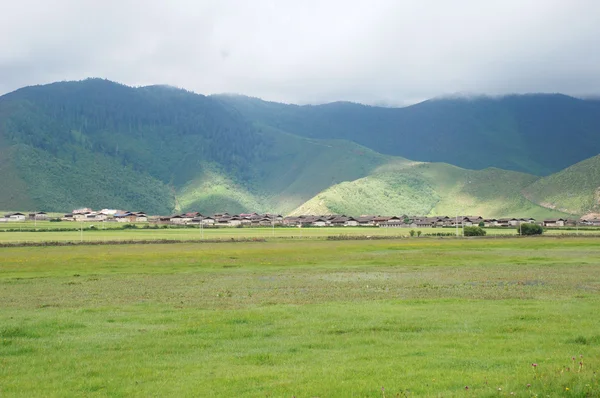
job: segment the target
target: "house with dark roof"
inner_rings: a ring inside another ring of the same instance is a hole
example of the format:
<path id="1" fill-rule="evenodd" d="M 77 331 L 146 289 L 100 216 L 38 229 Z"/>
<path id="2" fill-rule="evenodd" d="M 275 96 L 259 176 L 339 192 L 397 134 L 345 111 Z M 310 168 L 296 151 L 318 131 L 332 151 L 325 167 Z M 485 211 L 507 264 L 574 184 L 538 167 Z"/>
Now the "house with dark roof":
<path id="1" fill-rule="evenodd" d="M 16 212 L 17 213 L 9 213 L 4 216 L 4 218 L 11 222 L 25 221 L 27 219 L 26 218 L 25 214 Z"/>
<path id="2" fill-rule="evenodd" d="M 567 220 L 565 219 L 560 218 L 556 219 L 545 219 L 543 222 L 543 226 L 546 227 L 564 227 Z"/>

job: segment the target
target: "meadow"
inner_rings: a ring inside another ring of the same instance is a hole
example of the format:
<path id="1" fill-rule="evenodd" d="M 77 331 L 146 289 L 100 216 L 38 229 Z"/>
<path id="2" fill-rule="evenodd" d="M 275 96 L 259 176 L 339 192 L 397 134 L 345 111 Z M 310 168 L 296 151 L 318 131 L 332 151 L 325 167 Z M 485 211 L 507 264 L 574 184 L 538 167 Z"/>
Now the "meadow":
<path id="1" fill-rule="evenodd" d="M 55 241 L 60 242 L 121 241 L 179 240 L 184 241 L 219 240 L 262 238 L 281 240 L 318 239 L 343 236 L 354 237 L 362 236 L 387 237 L 410 237 L 410 231 L 415 230 L 415 239 L 418 233 L 424 238 L 437 234 L 442 234 L 451 237 L 462 236 L 462 228 L 398 228 L 358 227 L 312 227 L 306 228 L 284 227 L 253 227 L 235 228 L 225 227 L 215 228 L 183 227 L 154 228 L 155 225 L 146 223 L 128 224 L 129 229 L 122 229 L 125 224 L 117 223 L 38 222 L 35 224 L 29 221 L 21 223 L 5 223 L 0 226 L 0 243 L 41 242 Z M 585 235 L 600 235 L 600 229 L 583 227 L 578 229 L 568 228 L 546 229 L 544 234 L 562 236 Z M 518 236 L 516 228 L 485 228 L 487 236 Z M 65 232 L 59 229 L 70 229 Z"/>
<path id="2" fill-rule="evenodd" d="M 600 303 L 600 246 L 596 238 L 542 238 L 509 239 L 415 239 L 364 241 L 276 240 L 266 242 L 0 248 L 0 396 L 163 396 L 292 397 L 503 396 L 599 396 L 600 338 L 598 311 Z"/>

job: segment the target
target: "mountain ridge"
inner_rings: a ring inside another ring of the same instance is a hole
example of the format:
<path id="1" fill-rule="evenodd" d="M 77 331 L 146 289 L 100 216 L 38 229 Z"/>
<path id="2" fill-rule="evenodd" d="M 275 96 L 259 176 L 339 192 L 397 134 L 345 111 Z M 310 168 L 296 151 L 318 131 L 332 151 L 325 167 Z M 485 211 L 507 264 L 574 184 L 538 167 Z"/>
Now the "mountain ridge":
<path id="1" fill-rule="evenodd" d="M 23 88 L 0 97 L 0 171 L 10 175 L 0 198 L 0 208 L 13 209 L 22 204 L 45 210 L 64 211 L 81 206 L 131 208 L 161 214 L 182 210 L 245 212 L 254 211 L 293 212 L 302 207 L 309 208 L 317 196 L 325 197 L 341 210 L 373 209 L 374 202 L 386 207 L 386 201 L 376 195 L 370 198 L 356 194 L 362 189 L 386 192 L 394 198 L 398 212 L 405 213 L 401 206 L 410 207 L 402 197 L 413 191 L 414 199 L 433 204 L 426 211 L 453 211 L 452 207 L 461 206 L 492 216 L 511 215 L 524 210 L 547 216 L 565 214 L 530 201 L 514 188 L 530 193 L 526 189 L 541 178 L 530 174 L 519 174 L 490 164 L 478 170 L 382 153 L 372 147 L 380 136 L 366 131 L 361 138 L 367 145 L 336 134 L 346 126 L 355 124 L 355 133 L 381 115 L 394 115 L 398 109 L 417 109 L 419 114 L 429 112 L 431 101 L 403 108 L 384 108 L 345 102 L 306 106 L 272 103 L 249 97 L 215 95 L 205 96 L 171 86 L 153 85 L 134 88 L 102 79 L 88 79 L 80 82 L 62 82 Z M 486 111 L 494 116 L 479 123 L 487 126 L 495 120 L 503 121 L 494 127 L 498 134 L 481 133 L 489 143 L 508 141 L 512 145 L 522 138 L 507 127 L 506 119 L 492 107 Z M 463 148 L 460 141 L 446 140 L 444 144 L 479 161 L 491 156 L 483 146 L 479 152 Z M 479 181 L 476 187 L 464 187 L 464 178 L 471 175 Z M 578 109 L 580 103 L 559 97 Z M 318 122 L 319 131 L 304 130 Z M 322 136 L 323 128 L 330 128 L 334 133 Z M 308 116 L 297 113 L 298 109 L 310 110 Z M 502 183 L 497 191 L 489 181 Z M 528 97 L 517 99 L 528 107 Z M 463 109 L 461 103 L 446 105 Z M 290 131 L 289 121 L 298 122 Z M 535 163 L 523 158 L 522 165 Z M 584 115 L 590 105 L 584 101 Z M 446 108 L 442 114 L 451 116 Z M 592 124 L 583 121 L 584 128 Z"/>

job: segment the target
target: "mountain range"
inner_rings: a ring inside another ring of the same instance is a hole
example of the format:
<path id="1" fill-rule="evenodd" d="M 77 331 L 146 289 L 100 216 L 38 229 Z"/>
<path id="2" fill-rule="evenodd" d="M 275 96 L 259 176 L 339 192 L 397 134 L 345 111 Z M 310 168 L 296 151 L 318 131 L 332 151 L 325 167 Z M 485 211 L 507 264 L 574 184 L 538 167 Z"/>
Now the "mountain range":
<path id="1" fill-rule="evenodd" d="M 385 108 L 343 102 L 304 106 L 276 103 L 238 95 L 205 96 L 167 86 L 130 87 L 102 79 L 26 87 L 0 97 L 0 209 L 62 211 L 78 207 L 137 209 L 158 215 L 187 210 L 206 212 L 246 212 L 376 214 L 477 214 L 489 217 L 514 216 L 553 217 L 590 214 L 600 212 L 600 101 L 578 99 L 558 94 L 513 95 L 502 97 L 439 98 L 402 108 Z"/>

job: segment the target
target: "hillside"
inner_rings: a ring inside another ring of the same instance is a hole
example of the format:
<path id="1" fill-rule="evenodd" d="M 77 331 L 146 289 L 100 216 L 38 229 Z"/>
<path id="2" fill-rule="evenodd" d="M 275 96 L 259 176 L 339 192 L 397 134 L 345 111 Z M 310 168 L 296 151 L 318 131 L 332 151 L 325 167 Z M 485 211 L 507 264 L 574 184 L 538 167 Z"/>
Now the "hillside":
<path id="1" fill-rule="evenodd" d="M 470 122 L 476 119 L 481 126 L 495 125 L 497 134 L 487 134 L 482 146 L 494 142 L 490 150 L 473 150 L 464 141 L 467 133 L 458 128 L 438 143 L 436 134 L 423 133 L 421 146 L 411 149 L 404 134 L 394 134 L 390 121 L 405 113 L 406 109 L 375 108 L 345 103 L 306 107 L 269 103 L 245 97 L 204 96 L 167 86 L 129 87 L 101 79 L 90 79 L 78 82 L 65 82 L 24 88 L 0 97 L 0 172 L 4 181 L 0 190 L 0 208 L 60 212 L 82 207 L 144 210 L 153 214 L 169 214 L 175 211 L 195 210 L 206 213 L 225 211 L 236 213 L 253 211 L 287 213 L 294 211 L 317 213 L 409 213 L 454 214 L 457 210 L 489 216 L 529 215 L 539 217 L 561 214 L 532 202 L 549 203 L 545 196 L 528 186 L 543 186 L 534 175 L 491 168 L 474 171 L 444 163 L 419 162 L 388 154 L 399 149 L 419 156 L 418 147 L 433 150 L 441 157 L 450 152 L 464 162 L 483 164 L 496 158 L 516 165 L 537 167 L 534 150 L 528 158 L 509 148 L 522 138 L 518 131 L 497 127 L 510 118 L 498 116 L 493 105 L 473 105 L 475 109 L 490 107 L 489 115 L 460 114 L 463 104 L 455 104 L 453 123 L 463 120 L 466 132 Z M 417 105 L 422 118 L 440 121 L 427 107 L 439 107 L 438 100 Z M 566 101 L 577 108 L 592 106 L 567 97 L 553 96 L 548 101 Z M 564 155 L 557 162 L 569 157 L 571 146 L 562 145 L 546 152 L 559 151 Z M 594 121 L 583 117 L 573 131 L 586 130 Z M 577 214 L 586 206 L 564 208 Z M 588 137 L 583 134 L 568 141 L 575 143 Z M 593 146 L 576 149 L 578 156 Z M 529 101 L 527 96 L 510 101 Z M 588 112 L 578 108 L 573 114 Z M 576 194 L 589 195 L 589 189 Z M 529 201 L 521 194 L 528 191 Z M 382 128 L 369 130 L 372 125 Z"/>
<path id="2" fill-rule="evenodd" d="M 231 212 L 272 211 L 287 213 L 326 188 L 344 181 L 353 180 L 368 175 L 378 168 L 386 164 L 391 164 L 398 167 L 411 162 L 401 158 L 385 156 L 353 143 L 341 140 L 315 140 L 296 136 L 266 127 L 259 129 L 262 137 L 268 144 L 268 149 L 264 155 L 247 166 L 252 178 L 244 181 L 238 181 L 215 167 L 205 167 L 203 172 L 189 182 L 179 191 L 178 200 L 181 208 L 204 209 L 218 209 L 224 206 Z"/>
<path id="3" fill-rule="evenodd" d="M 264 143 L 253 127 L 237 114 L 228 110 L 209 98 L 181 90 L 160 86 L 133 88 L 98 79 L 90 79 L 80 82 L 70 82 L 24 88 L 0 97 L 0 134 L 5 152 L 14 154 L 12 167 L 17 170 L 20 182 L 11 183 L 10 191 L 17 197 L 26 198 L 36 206 L 53 212 L 81 206 L 145 209 L 154 213 L 170 213 L 175 206 L 175 192 L 198 174 L 201 165 L 207 162 L 217 163 L 227 172 L 239 178 L 247 177 L 245 165 L 260 154 Z M 8 208 L 15 208 L 15 204 L 7 203 Z"/>
<path id="4" fill-rule="evenodd" d="M 479 169 L 494 167 L 525 172 L 537 175 L 548 175 L 600 152 L 600 101 L 583 100 L 557 94 L 517 95 L 494 98 L 488 97 L 434 99 L 404 108 L 382 108 L 342 102 L 313 106 L 285 105 L 242 96 L 228 95 L 214 96 L 223 103 L 241 112 L 246 118 L 295 134 L 312 138 L 349 140 L 384 154 L 399 156 L 421 161 L 450 163 L 464 168 Z"/>
<path id="5" fill-rule="evenodd" d="M 593 214 L 597 215 L 600 211 L 600 155 L 598 155 L 578 163 L 562 171 L 547 177 L 540 179 L 525 189 L 525 195 L 529 198 L 545 207 L 575 214 Z"/>
<path id="6" fill-rule="evenodd" d="M 527 216 L 538 218 L 565 216 L 564 213 L 547 209 L 529 201 L 521 194 L 521 190 L 536 181 L 537 177 L 521 173 L 496 169 L 468 170 L 441 163 L 421 163 L 395 170 L 381 169 L 366 177 L 336 185 L 320 193 L 295 210 L 293 214 L 397 214 L 445 215 L 462 214 L 476 214 L 488 217 Z"/>

